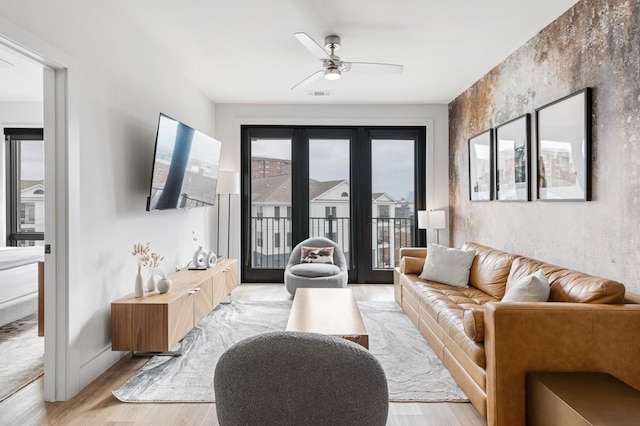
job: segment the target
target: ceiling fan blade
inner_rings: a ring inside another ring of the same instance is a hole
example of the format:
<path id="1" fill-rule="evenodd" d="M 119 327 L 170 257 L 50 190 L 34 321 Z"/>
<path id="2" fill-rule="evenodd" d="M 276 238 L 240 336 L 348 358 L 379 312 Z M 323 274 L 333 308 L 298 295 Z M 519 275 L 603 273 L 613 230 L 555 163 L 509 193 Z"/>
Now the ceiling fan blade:
<path id="1" fill-rule="evenodd" d="M 343 62 L 344 65 L 346 65 L 345 71 L 349 71 L 365 73 L 378 73 L 395 74 L 399 74 L 403 72 L 403 65 L 380 63 L 356 62 Z"/>
<path id="2" fill-rule="evenodd" d="M 0 68 L 11 68 L 15 67 L 15 65 L 7 60 L 0 58 Z"/>
<path id="3" fill-rule="evenodd" d="M 326 50 L 304 32 L 298 32 L 294 34 L 298 41 L 318 59 L 332 59 Z"/>
<path id="4" fill-rule="evenodd" d="M 314 81 L 322 75 L 324 71 L 322 70 L 318 70 L 298 83 L 292 87 L 291 88 L 290 90 L 293 90 L 297 88 L 305 86 L 309 84 Z"/>

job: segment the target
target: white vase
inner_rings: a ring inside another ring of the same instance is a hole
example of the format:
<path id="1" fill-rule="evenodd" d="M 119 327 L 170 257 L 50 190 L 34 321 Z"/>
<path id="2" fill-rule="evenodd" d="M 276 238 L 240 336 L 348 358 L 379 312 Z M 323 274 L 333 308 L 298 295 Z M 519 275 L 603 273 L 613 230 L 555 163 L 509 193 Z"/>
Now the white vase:
<path id="1" fill-rule="evenodd" d="M 139 297 L 143 297 L 144 295 L 144 287 L 143 278 L 141 274 L 141 267 L 139 264 L 138 267 L 137 275 L 135 279 L 134 295 L 136 298 Z"/>
<path id="2" fill-rule="evenodd" d="M 196 268 L 205 268 L 206 266 L 205 261 L 206 263 L 207 253 L 202 246 L 199 246 L 199 247 L 196 251 L 193 256 L 193 267 Z"/>
<path id="3" fill-rule="evenodd" d="M 147 282 L 147 290 L 151 292 L 151 291 L 155 291 L 157 287 L 156 288 L 155 268 L 152 268 L 150 274 L 150 276 Z"/>
<path id="4" fill-rule="evenodd" d="M 215 253 L 211 250 L 208 254 L 207 256 L 206 263 L 207 268 L 209 268 L 215 266 L 217 262 L 217 257 Z"/>
<path id="5" fill-rule="evenodd" d="M 172 285 L 172 281 L 165 277 L 158 280 L 157 284 L 157 288 L 160 294 L 161 293 L 166 293 L 171 289 Z"/>

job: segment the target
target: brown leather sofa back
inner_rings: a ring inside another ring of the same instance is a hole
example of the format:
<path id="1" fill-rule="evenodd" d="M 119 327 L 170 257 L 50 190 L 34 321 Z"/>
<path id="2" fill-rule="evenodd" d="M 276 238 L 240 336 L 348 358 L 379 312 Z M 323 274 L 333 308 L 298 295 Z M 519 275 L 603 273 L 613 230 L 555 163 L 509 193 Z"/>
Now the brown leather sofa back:
<path id="1" fill-rule="evenodd" d="M 516 257 L 513 261 L 511 269 L 507 282 L 507 290 L 513 281 L 530 274 L 541 268 L 549 281 L 550 289 L 549 302 L 591 303 L 618 304 L 624 303 L 625 293 L 625 288 L 623 284 L 609 279 L 601 278 L 549 264 L 537 260 L 524 257 Z"/>
<path id="2" fill-rule="evenodd" d="M 507 280 L 515 255 L 475 243 L 471 242 L 467 242 L 462 247 L 463 250 L 476 250 L 476 256 L 471 267 L 469 281 L 470 285 L 496 298 L 500 299 L 504 296 Z"/>

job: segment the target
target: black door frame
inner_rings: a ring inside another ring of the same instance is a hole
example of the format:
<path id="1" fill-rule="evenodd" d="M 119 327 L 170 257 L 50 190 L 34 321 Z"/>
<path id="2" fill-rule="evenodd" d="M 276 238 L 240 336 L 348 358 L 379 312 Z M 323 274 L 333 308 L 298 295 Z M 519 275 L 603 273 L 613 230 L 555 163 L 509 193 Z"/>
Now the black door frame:
<path id="1" fill-rule="evenodd" d="M 351 211 L 350 242 L 350 283 L 393 283 L 392 270 L 373 270 L 370 250 L 355 249 L 354 241 L 372 241 L 371 223 L 372 219 L 371 202 L 372 197 L 371 182 L 371 139 L 405 139 L 414 140 L 414 163 L 415 211 L 422 210 L 426 207 L 426 126 L 294 126 L 272 125 L 241 125 L 241 185 L 242 189 L 241 206 L 241 282 L 266 283 L 283 282 L 284 269 L 264 268 L 251 268 L 251 141 L 254 136 L 263 139 L 291 139 L 292 209 L 292 247 L 307 237 L 309 230 L 309 185 L 308 140 L 315 138 L 347 138 L 351 139 L 350 156 Z M 417 213 L 413 225 L 416 231 L 414 237 L 417 245 L 424 246 L 426 233 L 417 231 Z"/>

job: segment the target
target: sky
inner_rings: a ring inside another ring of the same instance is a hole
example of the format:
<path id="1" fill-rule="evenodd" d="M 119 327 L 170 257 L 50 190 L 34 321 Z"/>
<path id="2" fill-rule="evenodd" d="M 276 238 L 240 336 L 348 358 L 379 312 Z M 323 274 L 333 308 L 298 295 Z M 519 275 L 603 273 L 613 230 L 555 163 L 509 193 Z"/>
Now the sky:
<path id="1" fill-rule="evenodd" d="M 372 192 L 386 192 L 396 199 L 406 198 L 414 189 L 414 143 L 410 140 L 391 140 L 375 139 L 372 146 Z M 349 141 L 345 139 L 334 139 L 330 140 L 318 139 L 312 139 L 309 144 L 310 170 L 310 178 L 322 181 L 349 179 Z M 256 157 L 291 159 L 291 140 L 260 140 L 252 142 L 252 155 Z"/>
<path id="2" fill-rule="evenodd" d="M 21 156 L 21 180 L 32 180 L 36 181 L 44 179 L 44 147 L 42 141 L 34 141 L 26 140 L 20 142 Z"/>

